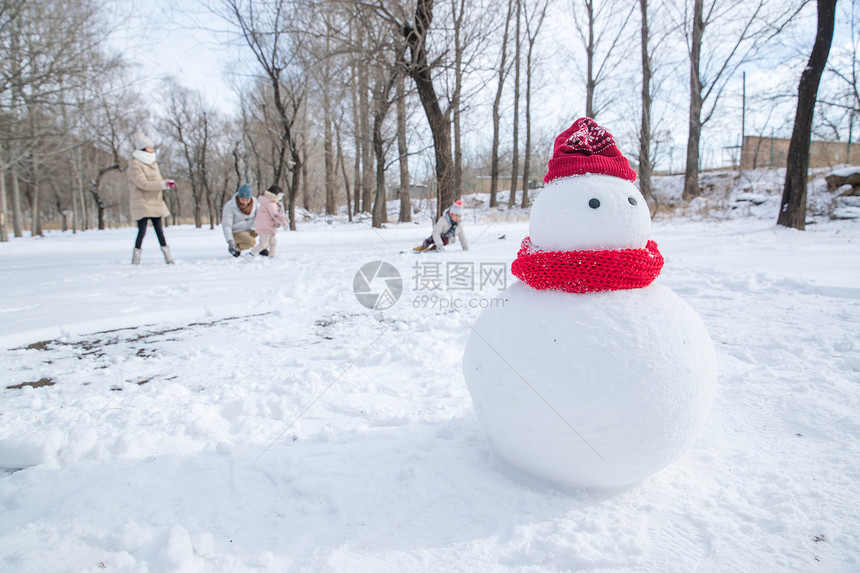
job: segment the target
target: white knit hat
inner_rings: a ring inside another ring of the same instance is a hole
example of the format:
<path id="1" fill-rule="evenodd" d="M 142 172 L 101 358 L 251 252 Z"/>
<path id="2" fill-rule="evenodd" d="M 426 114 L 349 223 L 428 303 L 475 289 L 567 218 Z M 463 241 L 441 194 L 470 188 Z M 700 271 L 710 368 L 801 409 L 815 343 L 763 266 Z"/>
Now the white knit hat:
<path id="1" fill-rule="evenodd" d="M 148 147 L 154 146 L 153 142 L 145 135 L 140 132 L 136 132 L 133 138 L 135 149 L 144 149 Z"/>
<path id="2" fill-rule="evenodd" d="M 448 211 L 450 214 L 454 214 L 462 216 L 463 214 L 463 205 L 462 200 L 458 200 L 449 207 Z"/>

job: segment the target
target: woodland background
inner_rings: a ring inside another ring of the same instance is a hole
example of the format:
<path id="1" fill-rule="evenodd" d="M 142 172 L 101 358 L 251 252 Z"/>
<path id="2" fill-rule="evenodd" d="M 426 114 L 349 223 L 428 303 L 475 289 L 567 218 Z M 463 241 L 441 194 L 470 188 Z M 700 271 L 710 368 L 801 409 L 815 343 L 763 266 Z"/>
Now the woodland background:
<path id="1" fill-rule="evenodd" d="M 222 205 L 243 181 L 259 191 L 275 183 L 286 189 L 291 229 L 304 217 L 320 214 L 383 225 L 391 218 L 385 200 L 400 199 L 399 221 L 409 221 L 420 203 L 437 211 L 462 195 L 487 186 L 492 207 L 529 206 L 531 190 L 540 185 L 555 136 L 579 116 L 589 116 L 608 127 L 639 173 L 638 183 L 655 212 L 659 208 L 650 189 L 652 173 L 685 173 L 684 201 L 706 194 L 699 173 L 710 168 L 739 166 L 743 140 L 787 138 L 792 134 L 800 75 L 807 65 L 822 4 L 803 0 L 507 0 L 295 0 L 174 2 L 169 17 L 233 48 L 236 58 L 210 73 L 226 77 L 239 105 L 227 110 L 176 77 L 159 78 L 157 90 L 129 48 L 146 50 L 145 33 L 136 47 L 126 40 L 158 8 L 104 0 L 1 0 L 0 13 L 0 240 L 53 228 L 74 231 L 129 225 L 125 169 L 133 132 L 144 131 L 156 142 L 162 174 L 178 181 L 178 190 L 167 194 L 172 224 L 217 225 Z M 835 8 L 836 29 L 817 95 L 811 138 L 845 145 L 845 157 L 833 157 L 834 166 L 852 157 L 853 130 L 860 105 L 857 52 L 860 41 L 858 2 L 842 0 Z"/>

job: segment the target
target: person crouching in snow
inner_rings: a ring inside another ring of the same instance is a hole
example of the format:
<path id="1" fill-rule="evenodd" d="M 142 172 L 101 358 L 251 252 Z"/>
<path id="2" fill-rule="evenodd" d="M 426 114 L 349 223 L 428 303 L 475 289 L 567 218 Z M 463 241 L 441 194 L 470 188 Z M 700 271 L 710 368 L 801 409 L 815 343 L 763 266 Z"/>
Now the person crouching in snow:
<path id="1" fill-rule="evenodd" d="M 256 242 L 255 221 L 258 207 L 257 202 L 253 196 L 251 186 L 247 184 L 242 184 L 232 198 L 223 206 L 222 215 L 222 230 L 228 245 L 228 251 L 235 257 L 239 256 L 240 252 L 254 247 Z"/>
<path id="2" fill-rule="evenodd" d="M 458 200 L 448 208 L 437 221 L 434 226 L 432 235 L 426 239 L 421 246 L 415 248 L 414 251 L 435 251 L 439 252 L 444 251 L 444 247 L 455 242 L 459 238 L 463 250 L 469 250 L 468 243 L 464 231 L 464 226 L 462 221 L 463 209 L 462 200 Z"/>
<path id="3" fill-rule="evenodd" d="M 276 234 L 279 226 L 286 226 L 286 220 L 281 205 L 281 201 L 284 194 L 281 188 L 277 185 L 273 185 L 258 197 L 258 208 L 254 225 L 259 237 L 259 242 L 252 250 L 247 253 L 250 257 L 255 257 L 267 249 L 269 257 L 274 257 L 277 244 Z"/>

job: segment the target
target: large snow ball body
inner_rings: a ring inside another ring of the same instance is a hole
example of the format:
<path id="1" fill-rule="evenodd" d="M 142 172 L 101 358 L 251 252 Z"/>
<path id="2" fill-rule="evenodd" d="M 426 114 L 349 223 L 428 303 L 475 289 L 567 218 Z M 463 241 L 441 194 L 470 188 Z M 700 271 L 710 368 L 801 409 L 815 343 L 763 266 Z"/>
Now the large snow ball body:
<path id="1" fill-rule="evenodd" d="M 556 179 L 546 185 L 537 197 L 530 213 L 529 232 L 532 243 L 542 250 L 548 251 L 644 248 L 650 235 L 651 223 L 649 208 L 639 190 L 628 180 L 606 175 L 587 174 Z"/>
<path id="2" fill-rule="evenodd" d="M 485 309 L 474 326 L 466 346 L 463 365 L 465 378 L 479 421 L 502 456 L 518 468 L 567 487 L 618 487 L 637 483 L 673 462 L 687 450 L 705 419 L 713 398 L 717 373 L 715 352 L 703 322 L 692 308 L 666 287 L 656 284 L 640 289 L 576 295 L 554 291 L 538 291 L 518 281 L 504 292 L 505 306 Z"/>

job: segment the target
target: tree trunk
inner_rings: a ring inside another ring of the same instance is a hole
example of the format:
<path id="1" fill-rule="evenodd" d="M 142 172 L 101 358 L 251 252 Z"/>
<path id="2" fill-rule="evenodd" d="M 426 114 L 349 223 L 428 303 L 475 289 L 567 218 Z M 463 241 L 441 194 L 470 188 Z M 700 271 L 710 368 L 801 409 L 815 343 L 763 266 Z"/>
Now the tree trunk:
<path id="1" fill-rule="evenodd" d="M 91 184 L 90 193 L 97 205 L 98 229 L 101 230 L 105 230 L 105 220 L 106 204 L 101 196 L 100 187 L 101 180 L 105 174 L 113 170 L 118 170 L 121 168 L 117 162 L 109 165 L 102 166 L 97 173 L 95 178 L 91 180 Z"/>
<path id="2" fill-rule="evenodd" d="M 302 142 L 301 148 L 302 164 L 302 168 L 301 172 L 302 178 L 302 188 L 303 206 L 306 212 L 310 212 L 312 207 L 311 200 L 311 191 L 309 183 L 308 163 L 307 138 L 303 136 L 301 140 Z"/>
<path id="3" fill-rule="evenodd" d="M 526 101 L 525 106 L 526 134 L 522 186 L 522 195 L 521 208 L 527 208 L 530 203 L 529 191 L 530 187 L 530 168 L 532 143 L 531 138 L 531 103 L 533 60 L 533 49 L 547 10 L 548 2 L 544 2 L 538 9 L 531 19 L 527 10 L 525 11 L 526 35 L 528 42 L 526 70 Z M 538 21 L 534 23 L 534 15 L 537 15 Z M 536 24 L 532 31 L 532 23 Z"/>
<path id="4" fill-rule="evenodd" d="M 335 166 L 335 159 L 333 153 L 333 140 L 330 98 L 328 91 L 330 87 L 328 79 L 326 77 L 326 85 L 323 86 L 324 130 L 324 143 L 323 148 L 324 154 L 325 176 L 325 211 L 327 215 L 337 215 L 337 194 Z"/>
<path id="5" fill-rule="evenodd" d="M 296 231 L 296 220 L 295 216 L 296 204 L 296 200 L 300 185 L 300 171 L 302 167 L 301 157 L 294 145 L 291 152 L 294 165 L 292 173 L 292 183 L 289 190 L 288 197 L 289 229 L 292 231 Z"/>
<path id="6" fill-rule="evenodd" d="M 94 201 L 96 202 L 97 210 L 97 226 L 98 230 L 106 230 L 105 213 L 106 209 L 105 205 L 103 201 L 99 195 L 96 189 L 93 193 Z"/>
<path id="7" fill-rule="evenodd" d="M 360 128 L 359 106 L 358 99 L 358 91 L 361 89 L 359 83 L 357 65 L 353 64 L 353 83 L 354 87 L 352 91 L 352 121 L 354 137 L 355 153 L 353 168 L 354 198 L 353 214 L 358 215 L 361 211 L 361 197 L 362 193 L 361 170 L 361 150 L 362 146 Z"/>
<path id="8" fill-rule="evenodd" d="M 508 5 L 504 31 L 502 39 L 502 52 L 500 56 L 500 63 L 498 73 L 498 83 L 492 109 L 493 127 L 493 136 L 491 150 L 490 181 L 490 201 L 489 205 L 491 208 L 497 205 L 498 182 L 499 172 L 499 156 L 500 104 L 503 92 L 503 88 L 507 72 L 506 67 L 507 43 L 509 32 L 509 24 L 513 7 L 512 0 L 508 0 Z"/>
<path id="9" fill-rule="evenodd" d="M 592 0 L 585 0 L 585 5 L 588 17 L 588 43 L 586 47 L 587 63 L 586 96 L 586 117 L 594 119 L 596 114 L 594 108 L 594 96 L 596 89 L 596 80 L 594 75 L 595 42 L 594 33 L 595 25 L 594 6 Z"/>
<path id="10" fill-rule="evenodd" d="M 18 176 L 17 169 L 13 167 L 10 172 L 12 187 L 12 194 L 13 208 L 12 212 L 13 216 L 13 230 L 15 238 L 19 238 L 23 236 L 23 214 L 21 208 L 21 202 L 20 181 Z"/>
<path id="11" fill-rule="evenodd" d="M 198 185 L 198 175 L 195 171 L 192 156 L 192 152 L 184 134 L 184 130 L 178 119 L 175 127 L 177 131 L 177 139 L 182 148 L 188 171 L 191 186 L 192 204 L 195 228 L 202 228 L 202 222 L 200 189 Z"/>
<path id="12" fill-rule="evenodd" d="M 411 61 L 408 66 L 409 72 L 415 83 L 431 132 L 434 146 L 436 165 L 437 198 L 436 211 L 437 216 L 458 198 L 458 192 L 454 185 L 453 162 L 451 147 L 451 126 L 447 112 L 443 113 L 433 84 L 432 71 L 428 63 L 426 49 L 427 36 L 433 17 L 432 13 L 434 0 L 418 0 L 415 9 L 414 26 L 404 25 L 402 32 L 410 49 Z"/>
<path id="13" fill-rule="evenodd" d="M 6 177 L 6 170 L 0 166 L 0 242 L 8 242 L 9 240 L 6 221 L 7 217 Z"/>
<path id="14" fill-rule="evenodd" d="M 31 202 L 31 237 L 36 236 L 42 236 L 41 221 L 40 190 L 40 175 L 37 150 L 33 150 L 32 155 L 32 162 L 33 176 Z"/>
<path id="15" fill-rule="evenodd" d="M 181 224 L 181 216 L 180 203 L 176 192 L 172 192 L 163 197 L 168 206 L 168 210 L 171 212 L 170 218 L 174 224 Z M 167 226 L 167 218 L 163 221 Z"/>
<path id="16" fill-rule="evenodd" d="M 400 176 L 399 188 L 400 208 L 398 220 L 402 222 L 412 222 L 411 196 L 409 179 L 408 158 L 407 123 L 405 77 L 400 73 L 397 82 L 397 135 Z"/>
<path id="17" fill-rule="evenodd" d="M 200 182 L 203 188 L 208 213 L 208 217 L 210 225 L 210 230 L 214 230 L 215 226 L 215 210 L 213 202 L 213 194 L 208 173 L 208 157 L 210 120 L 205 110 L 201 114 L 201 122 L 203 131 L 202 140 L 198 146 L 199 148 L 198 167 L 200 171 Z M 175 194 L 175 190 L 171 193 Z"/>
<path id="18" fill-rule="evenodd" d="M 377 66 L 375 73 L 376 79 L 373 94 L 372 142 L 376 165 L 374 201 L 373 205 L 372 222 L 373 227 L 380 227 L 387 222 L 387 196 L 385 188 L 385 156 L 384 139 L 382 131 L 382 127 L 391 105 L 390 94 L 397 82 L 398 76 L 402 75 L 395 65 L 387 71 Z"/>
<path id="19" fill-rule="evenodd" d="M 436 166 L 435 166 L 437 189 L 436 215 L 438 215 L 458 198 L 454 184 L 451 145 L 450 123 L 447 118 L 442 112 L 436 97 L 428 68 L 425 79 L 417 80 L 419 96 L 422 101 L 431 131 L 434 147 Z"/>
<path id="20" fill-rule="evenodd" d="M 83 184 L 80 172 L 78 168 L 74 168 L 76 184 L 74 189 L 73 187 L 71 191 L 72 198 L 73 216 L 72 228 L 73 234 L 76 234 L 79 223 L 80 212 L 79 212 L 78 207 L 79 203 L 78 198 Z M 78 156 L 75 161 L 71 162 L 73 166 L 77 165 Z"/>
<path id="21" fill-rule="evenodd" d="M 8 60 L 12 79 L 10 92 L 11 98 L 8 106 L 15 119 L 18 115 L 16 111 L 20 100 L 21 82 L 20 22 L 17 17 L 10 22 L 12 24 L 9 45 L 9 53 L 4 55 Z M 12 217 L 14 237 L 18 238 L 23 237 L 23 214 L 21 208 L 21 202 L 20 183 L 16 166 L 11 163 L 10 173 L 12 188 Z M 19 136 L 17 132 L 17 121 L 12 121 L 10 137 L 16 140 Z M 10 158 L 15 155 L 16 141 L 10 141 Z"/>
<path id="22" fill-rule="evenodd" d="M 351 198 L 350 184 L 346 168 L 342 150 L 340 130 L 339 124 L 335 131 L 336 135 L 337 155 L 337 162 L 339 163 L 344 181 L 346 196 L 346 207 L 349 222 L 353 221 Z"/>
<path id="23" fill-rule="evenodd" d="M 79 199 L 82 213 L 81 216 L 81 230 L 84 231 L 89 230 L 90 221 L 89 220 L 89 209 L 84 191 L 84 183 L 82 178 L 79 184 Z"/>
<path id="24" fill-rule="evenodd" d="M 383 140 L 382 133 L 382 122 L 385 116 L 377 112 L 374 118 L 372 132 L 372 139 L 376 168 L 376 180 L 372 216 L 372 226 L 379 229 L 385 221 L 386 207 L 385 178 L 384 180 L 385 161 Z"/>
<path id="25" fill-rule="evenodd" d="M 639 169 L 640 190 L 648 205 L 652 218 L 657 208 L 656 200 L 653 193 L 651 180 L 652 170 L 650 156 L 651 134 L 651 113 L 652 101 L 650 89 L 650 84 L 652 73 L 651 61 L 648 44 L 650 39 L 647 16 L 648 8 L 648 0 L 640 0 L 641 20 L 641 50 L 642 72 L 641 101 L 642 106 L 640 132 Z"/>
<path id="26" fill-rule="evenodd" d="M 330 58 L 325 58 L 322 63 L 323 67 L 322 80 L 322 101 L 324 128 L 323 132 L 324 140 L 323 145 L 325 178 L 325 213 L 332 216 L 337 214 L 336 164 L 333 149 L 332 115 L 331 110 L 330 91 L 332 87 Z M 326 54 L 330 53 L 330 34 L 327 34 L 325 40 Z"/>
<path id="27" fill-rule="evenodd" d="M 288 149 L 293 163 L 293 170 L 292 185 L 287 186 L 290 194 L 289 225 L 290 230 L 296 230 L 295 211 L 295 201 L 300 190 L 300 171 L 303 164 L 297 145 L 297 139 L 293 131 L 293 126 L 301 107 L 304 94 L 298 95 L 294 93 L 291 97 L 291 108 L 289 111 L 281 94 L 281 68 L 273 68 L 269 75 L 272 85 L 275 105 L 278 112 L 282 130 L 277 150 L 278 154 L 275 162 L 274 183 L 279 185 L 282 180 L 284 168 L 290 169 L 289 163 L 286 156 Z"/>
<path id="28" fill-rule="evenodd" d="M 808 63 L 802 74 L 799 82 L 796 115 L 788 152 L 785 184 L 781 207 L 777 224 L 801 230 L 805 229 L 807 189 L 811 132 L 814 111 L 820 80 L 828 58 L 834 32 L 836 0 L 818 0 L 818 21 L 816 37 Z"/>
<path id="29" fill-rule="evenodd" d="M 451 99 L 451 106 L 453 118 L 454 153 L 453 157 L 454 163 L 454 185 L 458 195 L 462 192 L 462 156 L 463 158 L 461 131 L 461 102 L 463 78 L 463 57 L 464 49 L 461 36 L 463 18 L 465 11 L 465 0 L 459 0 L 459 8 L 456 0 L 452 0 L 452 6 L 454 25 L 454 88 Z"/>
<path id="30" fill-rule="evenodd" d="M 514 63 L 515 69 L 514 94 L 513 123 L 513 135 L 512 165 L 508 206 L 510 209 L 516 205 L 516 195 L 517 183 L 519 179 L 519 132 L 519 108 L 520 86 L 520 69 L 521 43 L 520 39 L 521 31 L 521 12 L 522 0 L 516 0 L 516 5 L 515 50 L 515 59 Z"/>
<path id="31" fill-rule="evenodd" d="M 362 61 L 359 64 L 359 126 L 362 143 L 361 151 L 362 169 L 362 183 L 361 212 L 372 213 L 373 189 L 371 181 L 373 167 L 370 159 L 372 150 L 370 117 L 369 100 L 367 92 L 369 71 L 366 63 Z"/>
<path id="32" fill-rule="evenodd" d="M 687 202 L 701 193 L 698 184 L 699 168 L 699 149 L 702 127 L 701 117 L 703 102 L 701 78 L 699 70 L 702 39 L 704 31 L 703 12 L 703 0 L 694 0 L 694 8 L 690 52 L 690 96 L 689 125 L 684 185 L 682 199 Z"/>
<path id="33" fill-rule="evenodd" d="M 55 187 L 53 190 L 55 203 L 57 210 L 60 215 L 61 223 L 61 232 L 64 232 L 68 230 L 68 221 L 67 217 L 66 212 L 63 208 L 62 199 L 59 190 Z"/>

